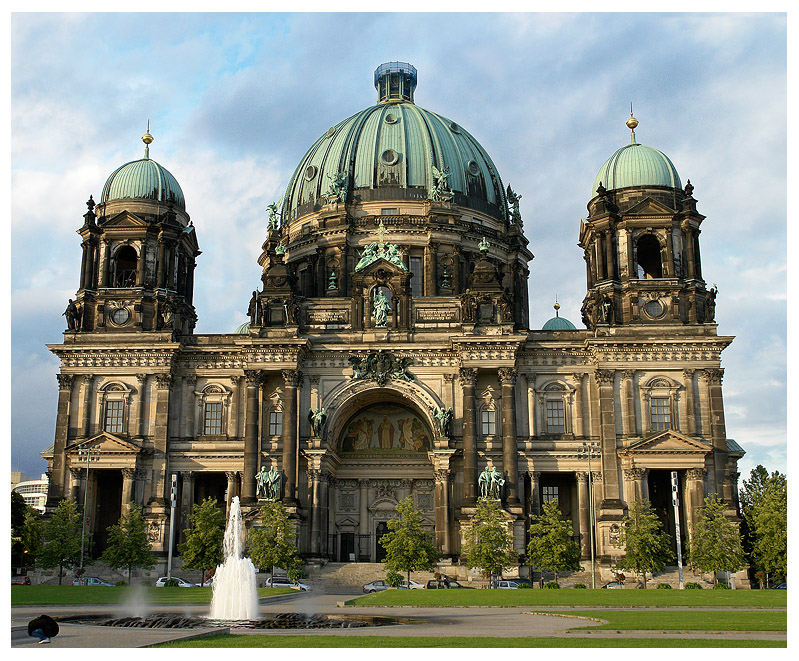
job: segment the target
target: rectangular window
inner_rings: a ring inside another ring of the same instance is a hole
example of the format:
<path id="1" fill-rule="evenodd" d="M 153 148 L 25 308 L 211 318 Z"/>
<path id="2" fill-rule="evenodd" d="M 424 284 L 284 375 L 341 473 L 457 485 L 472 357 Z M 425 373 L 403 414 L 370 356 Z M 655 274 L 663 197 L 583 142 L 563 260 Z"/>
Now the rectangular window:
<path id="1" fill-rule="evenodd" d="M 112 400 L 110 401 L 106 401 L 105 410 L 105 419 L 104 430 L 111 433 L 122 433 L 124 402 L 120 400 Z"/>
<path id="2" fill-rule="evenodd" d="M 666 397 L 653 397 L 651 400 L 651 408 L 650 412 L 651 418 L 651 426 L 653 431 L 666 430 L 671 427 L 671 421 L 670 398 Z"/>
<path id="3" fill-rule="evenodd" d="M 558 486 L 542 486 L 542 502 L 549 502 L 554 500 L 558 500 Z"/>
<path id="4" fill-rule="evenodd" d="M 491 410 L 485 410 L 481 412 L 481 417 L 482 435 L 485 436 L 493 435 L 496 433 L 495 418 L 495 411 Z"/>
<path id="5" fill-rule="evenodd" d="M 411 294 L 415 297 L 423 296 L 423 273 L 422 258 L 417 256 L 411 256 L 409 259 L 410 272 L 412 273 L 411 284 Z"/>
<path id="6" fill-rule="evenodd" d="M 204 419 L 204 434 L 209 435 L 222 435 L 222 402 L 209 402 L 205 404 Z"/>
<path id="7" fill-rule="evenodd" d="M 546 423 L 547 433 L 565 433 L 565 409 L 563 400 L 546 400 Z"/>
<path id="8" fill-rule="evenodd" d="M 282 411 L 271 411 L 269 415 L 269 436 L 278 436 L 282 435 L 283 419 L 282 420 L 283 415 Z"/>
<path id="9" fill-rule="evenodd" d="M 381 208 L 381 215 L 384 216 L 394 216 L 398 215 L 398 208 Z"/>

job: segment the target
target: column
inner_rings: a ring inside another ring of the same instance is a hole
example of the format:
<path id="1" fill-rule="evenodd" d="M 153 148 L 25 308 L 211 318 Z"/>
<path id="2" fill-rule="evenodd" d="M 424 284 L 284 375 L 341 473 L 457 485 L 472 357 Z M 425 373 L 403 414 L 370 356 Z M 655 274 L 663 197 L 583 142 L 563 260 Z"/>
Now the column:
<path id="1" fill-rule="evenodd" d="M 437 548 L 439 548 L 444 557 L 451 555 L 450 528 L 449 497 L 449 482 L 451 471 L 444 469 L 437 469 L 435 472 L 435 539 Z"/>
<path id="2" fill-rule="evenodd" d="M 282 462 L 286 481 L 283 502 L 287 505 L 298 505 L 296 494 L 297 478 L 296 474 L 297 468 L 297 402 L 298 388 L 303 374 L 297 370 L 281 370 L 285 385 L 284 389 L 283 444 Z"/>
<path id="3" fill-rule="evenodd" d="M 632 229 L 625 229 L 625 233 L 627 250 L 628 272 L 628 278 L 637 278 L 637 274 L 634 261 L 634 247 L 632 239 Z"/>
<path id="4" fill-rule="evenodd" d="M 110 246 L 108 242 L 101 239 L 100 246 L 102 254 L 99 266 L 99 287 L 108 287 L 110 283 L 108 283 L 110 252 Z"/>
<path id="5" fill-rule="evenodd" d="M 82 386 L 80 396 L 80 403 L 79 410 L 81 415 L 80 428 L 78 434 L 80 438 L 88 438 L 91 430 L 92 389 L 93 375 L 82 375 L 80 378 Z"/>
<path id="6" fill-rule="evenodd" d="M 122 468 L 122 475 L 123 479 L 122 488 L 122 500 L 121 498 L 122 512 L 124 513 L 130 509 L 135 497 L 134 488 L 136 472 L 134 468 Z"/>
<path id="7" fill-rule="evenodd" d="M 629 468 L 623 470 L 625 485 L 625 499 L 628 504 L 633 504 L 631 502 L 647 500 L 649 496 L 647 480 L 648 470 L 643 468 Z"/>
<path id="8" fill-rule="evenodd" d="M 197 426 L 196 426 L 198 407 L 201 403 L 197 397 L 196 393 L 197 376 L 193 374 L 185 377 L 185 385 L 183 415 L 185 419 L 185 436 L 191 439 L 195 438 L 197 434 Z"/>
<path id="9" fill-rule="evenodd" d="M 225 473 L 227 482 L 226 509 L 229 511 L 232 500 L 236 495 L 239 495 L 238 490 L 238 479 L 239 475 L 238 471 L 227 471 Z"/>
<path id="10" fill-rule="evenodd" d="M 530 514 L 534 516 L 540 515 L 540 499 L 539 488 L 541 471 L 535 471 L 533 472 L 529 472 L 530 480 Z"/>
<path id="11" fill-rule="evenodd" d="M 243 502 L 252 503 L 256 501 L 255 481 L 258 459 L 258 424 L 259 420 L 258 409 L 258 393 L 261 380 L 261 373 L 256 370 L 244 370 L 244 376 L 246 384 L 245 421 L 243 467 L 241 498 Z M 287 423 L 284 418 L 284 428 Z"/>
<path id="12" fill-rule="evenodd" d="M 461 382 L 463 397 L 463 446 L 464 486 L 463 503 L 467 506 L 473 506 L 476 502 L 477 456 L 477 450 L 475 428 L 475 388 L 477 377 L 477 368 L 460 368 L 459 373 L 459 378 Z"/>
<path id="13" fill-rule="evenodd" d="M 620 488 L 618 470 L 618 461 L 616 443 L 616 430 L 614 404 L 614 389 L 615 371 L 606 369 L 596 369 L 595 376 L 599 388 L 600 428 L 600 434 L 602 449 L 602 455 L 601 459 L 603 480 L 603 497 L 602 508 L 618 510 L 623 508 L 623 504 L 620 500 Z"/>
<path id="14" fill-rule="evenodd" d="M 689 534 L 692 538 L 693 532 L 693 528 L 698 518 L 699 510 L 704 504 L 704 481 L 707 471 L 703 468 L 690 468 L 685 471 L 686 485 L 686 495 L 684 504 L 686 513 L 686 518 L 689 528 Z"/>
<path id="15" fill-rule="evenodd" d="M 498 377 L 501 385 L 502 401 L 502 427 L 503 449 L 503 466 L 507 476 L 507 503 L 513 505 L 519 503 L 518 494 L 518 478 L 517 445 L 515 415 L 515 399 L 514 386 L 517 374 L 515 368 L 498 368 Z"/>
<path id="16" fill-rule="evenodd" d="M 527 392 L 528 424 L 529 436 L 532 437 L 537 436 L 535 426 L 536 422 L 535 407 L 535 394 L 536 374 L 527 374 Z"/>
<path id="17" fill-rule="evenodd" d="M 722 393 L 722 383 L 724 370 L 719 368 L 704 369 L 703 376 L 707 385 L 707 396 L 710 418 L 710 434 L 713 447 L 715 493 L 727 503 L 732 503 L 732 494 L 729 479 L 728 459 L 725 421 L 724 417 Z"/>
<path id="18" fill-rule="evenodd" d="M 318 556 L 320 552 L 320 522 L 321 518 L 320 495 L 320 483 L 321 471 L 318 469 L 308 469 L 307 476 L 310 487 L 311 505 L 310 544 L 310 551 L 312 556 Z"/>
<path id="19" fill-rule="evenodd" d="M 137 264 L 136 280 L 135 283 L 138 288 L 144 285 L 145 264 L 146 256 L 146 243 L 142 241 L 139 247 L 139 256 Z"/>
<path id="20" fill-rule="evenodd" d="M 69 470 L 70 481 L 69 490 L 69 497 L 76 503 L 80 502 L 81 469 L 70 467 Z"/>
<path id="21" fill-rule="evenodd" d="M 578 438 L 587 436 L 584 422 L 585 420 L 584 407 L 583 386 L 584 376 L 583 372 L 572 375 L 572 380 L 575 386 L 575 398 L 574 413 L 573 432 Z"/>
<path id="22" fill-rule="evenodd" d="M 587 250 L 584 250 L 583 258 L 585 262 L 586 268 L 587 289 L 590 289 L 594 284 L 589 254 Z"/>
<path id="23" fill-rule="evenodd" d="M 682 224 L 681 227 L 683 234 L 686 248 L 688 265 L 688 271 L 685 278 L 696 278 L 694 247 L 693 232 L 689 223 L 686 219 Z"/>
<path id="24" fill-rule="evenodd" d="M 608 279 L 615 279 L 615 263 L 613 245 L 614 232 L 611 226 L 605 235 L 606 263 Z"/>
<path id="25" fill-rule="evenodd" d="M 675 277 L 675 269 L 673 247 L 673 241 L 672 230 L 668 229 L 666 233 L 666 250 L 667 256 L 666 263 L 665 276 L 670 277 Z"/>
<path id="26" fill-rule="evenodd" d="M 366 479 L 358 479 L 359 495 L 359 535 L 369 535 L 368 505 L 368 485 L 369 481 Z M 360 541 L 356 546 L 356 552 L 359 547 Z"/>
<path id="27" fill-rule="evenodd" d="M 628 438 L 636 435 L 635 413 L 634 390 L 634 370 L 626 370 L 621 373 L 622 378 L 621 382 L 624 390 L 624 396 L 622 400 L 624 404 L 623 409 L 623 417 L 622 421 L 623 427 L 623 435 Z"/>
<path id="28" fill-rule="evenodd" d="M 56 423 L 53 451 L 53 461 L 48 488 L 48 506 L 54 506 L 57 500 L 67 497 L 66 470 L 66 462 L 65 449 L 68 439 L 71 395 L 74 379 L 73 375 L 57 374 L 58 388 L 59 388 Z"/>
<path id="29" fill-rule="evenodd" d="M 436 296 L 437 277 L 436 270 L 436 252 L 438 244 L 434 242 L 429 242 L 424 249 L 424 275 L 423 290 L 424 296 Z"/>
<path id="30" fill-rule="evenodd" d="M 604 232 L 599 232 L 596 234 L 595 245 L 596 267 L 597 273 L 597 280 L 601 280 L 605 279 L 605 265 L 603 251 Z"/>
<path id="31" fill-rule="evenodd" d="M 686 406 L 686 420 L 687 424 L 686 431 L 687 435 L 692 436 L 696 434 L 696 418 L 695 411 L 694 388 L 694 369 L 685 369 L 683 372 Z"/>
<path id="32" fill-rule="evenodd" d="M 191 522 L 190 518 L 193 513 L 194 497 L 194 473 L 191 471 L 182 471 L 180 475 L 182 483 L 180 501 L 179 518 L 180 524 L 178 529 L 179 533 L 179 543 L 185 542 L 185 534 L 184 530 L 190 528 Z"/>
<path id="33" fill-rule="evenodd" d="M 579 527 L 581 558 L 590 558 L 590 535 L 589 494 L 588 485 L 589 473 L 580 471 L 575 473 L 577 484 Z"/>
<path id="34" fill-rule="evenodd" d="M 165 503 L 168 495 L 167 464 L 169 409 L 170 392 L 173 378 L 171 373 L 155 374 L 156 394 L 156 406 L 153 433 L 153 456 L 154 488 L 152 500 Z"/>
<path id="35" fill-rule="evenodd" d="M 242 377 L 237 375 L 231 376 L 231 393 L 229 410 L 227 418 L 227 434 L 230 439 L 235 439 L 239 437 L 239 425 L 240 393 Z"/>

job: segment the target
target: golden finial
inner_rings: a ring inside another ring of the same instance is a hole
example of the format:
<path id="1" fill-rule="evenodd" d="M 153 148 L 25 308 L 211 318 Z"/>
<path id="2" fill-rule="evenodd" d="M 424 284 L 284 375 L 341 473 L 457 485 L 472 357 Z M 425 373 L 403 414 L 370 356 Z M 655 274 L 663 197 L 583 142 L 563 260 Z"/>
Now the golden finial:
<path id="1" fill-rule="evenodd" d="M 556 299 L 555 303 L 553 307 L 554 308 L 556 313 L 556 317 L 560 316 L 559 315 L 559 311 L 560 307 L 561 307 L 557 301 L 557 296 Z"/>
<path id="2" fill-rule="evenodd" d="M 145 159 L 149 159 L 149 146 L 154 140 L 153 136 L 149 133 L 149 119 L 148 119 L 146 132 L 142 136 L 142 140 L 145 144 Z"/>
<path id="3" fill-rule="evenodd" d="M 626 122 L 626 124 L 631 131 L 631 144 L 636 144 L 634 129 L 638 126 L 639 122 L 633 115 L 633 108 L 631 104 L 630 118 Z"/>

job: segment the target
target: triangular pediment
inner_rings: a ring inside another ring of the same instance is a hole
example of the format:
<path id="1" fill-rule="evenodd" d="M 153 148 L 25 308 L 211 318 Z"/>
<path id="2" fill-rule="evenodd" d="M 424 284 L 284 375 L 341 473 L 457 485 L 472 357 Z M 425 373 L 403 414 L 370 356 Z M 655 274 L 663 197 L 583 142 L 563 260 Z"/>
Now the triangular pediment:
<path id="1" fill-rule="evenodd" d="M 77 455 L 78 451 L 85 450 L 99 451 L 103 455 L 120 455 L 137 454 L 141 452 L 141 448 L 133 443 L 123 439 L 108 432 L 103 431 L 92 437 L 78 442 L 70 446 L 66 450 L 67 454 L 72 455 Z"/>
<path id="2" fill-rule="evenodd" d="M 380 270 L 386 271 L 392 275 L 399 274 L 407 274 L 408 272 L 407 268 L 402 268 L 382 257 L 377 257 L 374 261 L 363 267 L 357 271 L 357 275 L 370 275 Z"/>
<path id="3" fill-rule="evenodd" d="M 650 197 L 647 197 L 637 203 L 625 212 L 625 216 L 634 215 L 642 216 L 661 215 L 672 215 L 677 211 Z"/>
<path id="4" fill-rule="evenodd" d="M 102 223 L 102 228 L 143 228 L 148 227 L 149 223 L 136 215 L 128 211 L 122 211 L 108 218 Z"/>
<path id="5" fill-rule="evenodd" d="M 651 436 L 631 444 L 624 453 L 630 455 L 655 454 L 706 454 L 712 450 L 711 446 L 701 441 L 698 441 L 673 430 L 658 432 Z"/>

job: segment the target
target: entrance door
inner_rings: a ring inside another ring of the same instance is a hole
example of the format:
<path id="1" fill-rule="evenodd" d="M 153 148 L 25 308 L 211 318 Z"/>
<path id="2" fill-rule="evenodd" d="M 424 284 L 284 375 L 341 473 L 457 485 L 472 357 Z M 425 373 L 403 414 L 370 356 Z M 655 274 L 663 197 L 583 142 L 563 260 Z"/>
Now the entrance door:
<path id="1" fill-rule="evenodd" d="M 671 470 L 650 470 L 648 480 L 649 499 L 663 526 L 663 530 L 667 533 L 672 541 L 672 551 L 676 553 L 676 547 L 674 510 L 672 499 Z M 680 497 L 680 513 L 681 543 L 684 550 L 686 541 L 685 505 L 682 498 L 682 481 L 678 471 L 678 486 Z"/>
<path id="2" fill-rule="evenodd" d="M 376 562 L 381 562 L 385 559 L 386 555 L 385 548 L 381 545 L 380 541 L 381 537 L 388 532 L 388 528 L 386 522 L 381 522 L 377 524 L 376 531 Z"/>
<path id="3" fill-rule="evenodd" d="M 350 562 L 354 560 L 355 548 L 355 533 L 341 533 L 340 538 L 340 549 L 339 562 Z"/>
<path id="4" fill-rule="evenodd" d="M 108 534 L 107 528 L 118 523 L 121 515 L 122 483 L 122 475 L 120 470 L 112 470 L 104 469 L 96 471 L 95 476 L 96 483 L 95 512 L 94 520 L 95 526 L 91 555 L 96 559 L 106 550 Z"/>

